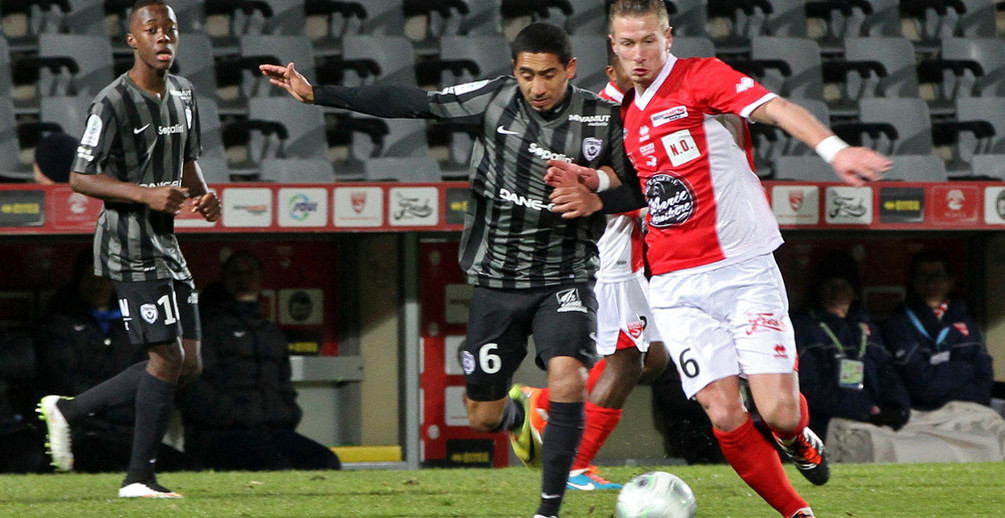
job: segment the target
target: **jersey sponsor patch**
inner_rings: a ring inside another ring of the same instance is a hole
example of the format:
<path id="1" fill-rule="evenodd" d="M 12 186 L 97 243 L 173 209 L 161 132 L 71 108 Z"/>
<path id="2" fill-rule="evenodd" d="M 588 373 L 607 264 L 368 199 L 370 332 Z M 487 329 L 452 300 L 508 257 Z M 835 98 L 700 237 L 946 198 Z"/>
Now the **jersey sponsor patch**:
<path id="1" fill-rule="evenodd" d="M 483 80 L 456 85 L 448 87 L 438 92 L 440 94 L 446 94 L 461 95 L 476 90 L 489 83 L 489 80 Z"/>
<path id="2" fill-rule="evenodd" d="M 100 117 L 96 114 L 91 114 L 86 121 L 86 128 L 80 142 L 82 146 L 96 147 L 99 142 L 102 130 L 102 122 Z"/>
<path id="3" fill-rule="evenodd" d="M 685 129 L 673 133 L 662 138 L 661 140 L 673 166 L 678 167 L 683 164 L 700 157 L 701 153 L 694 139 L 689 130 Z"/>
<path id="4" fill-rule="evenodd" d="M 654 114 L 650 118 L 653 126 L 657 127 L 670 122 L 685 118 L 688 116 L 687 106 L 676 106 Z"/>
<path id="5" fill-rule="evenodd" d="M 652 227 L 663 228 L 678 225 L 687 221 L 696 211 L 696 197 L 689 185 L 681 179 L 666 173 L 659 173 L 646 180 L 645 195 L 648 202 L 650 218 L 649 222 Z"/>
<path id="6" fill-rule="evenodd" d="M 600 139 L 592 137 L 588 137 L 583 140 L 582 148 L 584 156 L 589 162 L 597 158 L 600 154 L 603 147 L 603 143 Z"/>

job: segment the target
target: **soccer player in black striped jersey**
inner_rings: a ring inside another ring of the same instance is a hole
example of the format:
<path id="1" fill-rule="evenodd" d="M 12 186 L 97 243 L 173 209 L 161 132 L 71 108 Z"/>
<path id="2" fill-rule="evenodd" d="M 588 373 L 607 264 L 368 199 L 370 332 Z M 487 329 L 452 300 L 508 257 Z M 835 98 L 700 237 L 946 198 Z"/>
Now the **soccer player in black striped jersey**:
<path id="1" fill-rule="evenodd" d="M 585 370 L 595 362 L 596 300 L 593 293 L 594 276 L 599 264 L 596 242 L 606 225 L 603 216 L 564 220 L 551 210 L 548 198 L 551 188 L 543 181 L 549 162 L 566 161 L 612 171 L 622 177 L 630 166 L 623 151 L 622 128 L 617 105 L 568 83 L 575 76 L 576 64 L 568 36 L 560 26 L 536 22 L 523 29 L 512 42 L 513 75 L 454 86 L 435 92 L 398 86 L 314 87 L 290 65 L 261 65 L 261 72 L 299 101 L 350 109 L 381 117 L 436 118 L 475 125 L 479 128 L 470 173 L 471 190 L 459 254 L 460 264 L 474 288 L 463 360 L 469 422 L 473 429 L 484 432 L 504 430 L 521 439 L 513 443 L 523 461 L 535 461 L 535 446 L 531 441 L 524 392 L 509 390 L 513 373 L 527 353 L 527 336 L 534 335 L 536 365 L 547 369 L 551 398 L 550 422 L 539 453 L 543 469 L 541 499 L 536 515 L 557 518 L 572 460 L 582 432 Z"/>
<path id="2" fill-rule="evenodd" d="M 161 0 L 138 0 L 130 13 L 127 43 L 135 50 L 133 67 L 100 92 L 92 104 L 69 181 L 75 191 L 104 200 L 94 239 L 96 275 L 112 278 L 126 328 L 133 344 L 147 348 L 149 359 L 75 397 L 45 396 L 38 409 L 47 426 L 49 447 L 57 470 L 72 470 L 70 431 L 75 419 L 104 407 L 135 402 L 136 417 L 131 457 L 127 476 L 119 491 L 119 497 L 177 498 L 181 496 L 158 484 L 155 474 L 156 453 L 168 426 L 178 379 L 196 377 L 201 369 L 197 299 L 192 279 L 174 234 L 174 219 L 187 199 L 193 199 L 191 210 L 212 222 L 220 217 L 220 204 L 215 194 L 208 190 L 196 161 L 201 150 L 197 106 L 190 81 L 167 73 L 174 60 L 178 42 L 177 20 L 172 9 Z"/>

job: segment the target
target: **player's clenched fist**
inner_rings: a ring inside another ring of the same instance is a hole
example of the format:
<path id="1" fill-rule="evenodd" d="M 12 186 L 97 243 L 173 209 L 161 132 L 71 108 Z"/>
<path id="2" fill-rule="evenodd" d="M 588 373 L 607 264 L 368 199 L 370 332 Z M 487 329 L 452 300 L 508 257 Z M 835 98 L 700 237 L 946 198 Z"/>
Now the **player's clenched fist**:
<path id="1" fill-rule="evenodd" d="M 188 188 L 169 186 L 162 186 L 149 188 L 146 193 L 144 202 L 153 210 L 173 214 L 179 214 L 182 205 L 188 197 Z"/>
<path id="2" fill-rule="evenodd" d="M 216 193 L 211 191 L 206 193 L 201 196 L 194 198 L 194 202 L 192 210 L 193 213 L 199 213 L 204 217 L 206 221 L 213 222 L 219 219 L 221 212 L 220 203 Z"/>

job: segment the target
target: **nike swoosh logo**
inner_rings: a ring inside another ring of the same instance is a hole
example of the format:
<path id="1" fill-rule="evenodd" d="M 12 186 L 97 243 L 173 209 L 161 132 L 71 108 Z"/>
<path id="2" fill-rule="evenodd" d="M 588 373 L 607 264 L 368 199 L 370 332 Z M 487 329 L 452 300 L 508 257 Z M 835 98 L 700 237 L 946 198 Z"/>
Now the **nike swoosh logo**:
<path id="1" fill-rule="evenodd" d="M 244 336 L 245 336 L 246 332 L 244 331 L 236 331 L 233 333 L 235 338 L 240 338 Z"/>
<path id="2" fill-rule="evenodd" d="M 544 499 L 556 499 L 561 498 L 562 495 L 556 494 L 548 494 L 542 493 L 541 496 Z"/>
<path id="3" fill-rule="evenodd" d="M 78 331 L 83 331 L 86 327 L 85 325 L 74 325 L 73 327 L 74 331 L 80 332 Z"/>
<path id="4" fill-rule="evenodd" d="M 571 482 L 567 482 L 568 486 L 578 490 L 582 490 L 587 491 L 595 490 L 596 486 L 592 482 L 584 484 L 579 484 L 569 481 Z"/>
<path id="5" fill-rule="evenodd" d="M 504 126 L 500 125 L 499 127 L 498 125 L 497 131 L 499 134 L 508 135 L 519 135 L 519 133 L 514 131 L 507 130 Z"/>
<path id="6" fill-rule="evenodd" d="M 138 134 L 142 132 L 151 125 L 148 122 L 148 124 L 140 128 L 136 129 L 133 130 L 134 134 Z"/>

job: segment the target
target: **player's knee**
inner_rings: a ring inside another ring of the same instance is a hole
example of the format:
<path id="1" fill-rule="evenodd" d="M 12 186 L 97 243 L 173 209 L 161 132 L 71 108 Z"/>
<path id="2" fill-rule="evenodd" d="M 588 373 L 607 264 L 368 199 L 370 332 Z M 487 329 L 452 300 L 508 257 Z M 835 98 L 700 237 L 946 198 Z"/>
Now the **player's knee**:
<path id="1" fill-rule="evenodd" d="M 800 408 L 798 400 L 792 401 L 786 401 L 778 400 L 768 407 L 763 409 L 759 407 L 759 411 L 763 420 L 771 429 L 781 431 L 795 431 L 799 424 L 800 420 Z"/>

